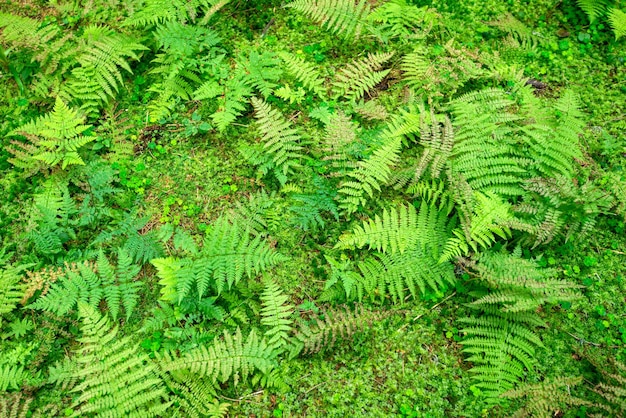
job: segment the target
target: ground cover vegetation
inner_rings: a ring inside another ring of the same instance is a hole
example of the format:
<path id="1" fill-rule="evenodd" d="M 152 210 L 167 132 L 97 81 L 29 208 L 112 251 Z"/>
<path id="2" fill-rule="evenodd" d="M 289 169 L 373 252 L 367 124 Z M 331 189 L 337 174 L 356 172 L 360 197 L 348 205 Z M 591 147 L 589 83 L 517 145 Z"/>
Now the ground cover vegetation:
<path id="1" fill-rule="evenodd" d="M 424 417 L 462 416 L 570 417 L 626 416 L 626 140 L 626 4 L 620 0 L 486 0 L 189 0 L 6 0 L 0 7 L 0 417 L 102 416 L 111 417 L 337 416 Z"/>

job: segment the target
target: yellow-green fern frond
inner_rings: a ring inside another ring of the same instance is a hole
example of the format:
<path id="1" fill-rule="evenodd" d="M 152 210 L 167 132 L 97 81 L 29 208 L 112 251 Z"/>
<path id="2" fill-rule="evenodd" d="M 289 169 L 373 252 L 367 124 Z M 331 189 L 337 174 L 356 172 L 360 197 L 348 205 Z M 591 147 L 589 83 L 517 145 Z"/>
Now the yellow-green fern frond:
<path id="1" fill-rule="evenodd" d="M 326 95 L 326 91 L 324 87 L 324 80 L 318 70 L 313 64 L 306 62 L 303 58 L 295 56 L 286 52 L 279 53 L 281 59 L 285 62 L 287 71 L 295 77 L 303 86 L 316 94 L 323 99 Z"/>
<path id="2" fill-rule="evenodd" d="M 69 165 L 81 165 L 85 164 L 79 153 L 79 149 L 86 144 L 94 140 L 96 138 L 83 135 L 91 126 L 83 124 L 85 118 L 80 116 L 77 111 L 70 109 L 61 99 L 57 97 L 53 111 L 9 133 L 9 136 L 25 136 L 30 143 L 12 141 L 13 146 L 7 150 L 15 156 L 8 160 L 15 165 L 29 170 L 38 169 L 38 162 L 42 161 L 48 166 L 54 167 L 60 163 L 63 170 Z"/>
<path id="3" fill-rule="evenodd" d="M 268 345 L 279 348 L 287 344 L 289 339 L 289 334 L 292 329 L 292 319 L 290 318 L 293 312 L 294 306 L 286 303 L 289 299 L 282 291 L 278 285 L 272 279 L 265 280 L 265 288 L 261 298 L 262 305 L 261 314 L 261 324 L 268 328 L 264 335 L 269 338 Z"/>
<path id="4" fill-rule="evenodd" d="M 333 92 L 335 98 L 345 98 L 351 100 L 357 100 L 363 97 L 365 93 L 369 91 L 383 80 L 390 70 L 389 69 L 383 70 L 383 64 L 389 60 L 393 55 L 393 53 L 370 53 L 367 57 L 349 64 L 338 72 L 333 83 Z"/>
<path id="5" fill-rule="evenodd" d="M 224 330 L 223 338 L 217 338 L 210 344 L 185 352 L 180 358 L 167 354 L 162 361 L 163 367 L 166 371 L 188 370 L 191 374 L 207 378 L 214 384 L 224 383 L 231 378 L 236 386 L 240 380 L 245 380 L 250 376 L 258 372 L 265 374 L 269 373 L 275 366 L 275 349 L 264 340 L 259 338 L 253 330 L 245 339 L 238 327 L 234 335 Z"/>
<path id="6" fill-rule="evenodd" d="M 361 33 L 362 27 L 370 10 L 367 0 L 294 0 L 286 6 L 295 9 L 303 13 L 332 32 L 342 36 L 346 39 L 357 39 Z"/>

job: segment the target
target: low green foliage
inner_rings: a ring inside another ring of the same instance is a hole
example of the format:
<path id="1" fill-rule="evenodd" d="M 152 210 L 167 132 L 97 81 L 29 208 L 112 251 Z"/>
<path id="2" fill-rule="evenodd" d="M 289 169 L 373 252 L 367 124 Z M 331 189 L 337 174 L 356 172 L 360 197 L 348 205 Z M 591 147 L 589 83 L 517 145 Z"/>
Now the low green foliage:
<path id="1" fill-rule="evenodd" d="M 1 4 L 0 9 L 0 416 L 214 417 L 235 416 L 623 416 L 626 351 L 625 267 L 626 178 L 624 167 L 625 102 L 624 7 L 621 1 L 587 0 L 513 2 L 366 0 L 242 0 L 40 2 L 28 0 Z"/>

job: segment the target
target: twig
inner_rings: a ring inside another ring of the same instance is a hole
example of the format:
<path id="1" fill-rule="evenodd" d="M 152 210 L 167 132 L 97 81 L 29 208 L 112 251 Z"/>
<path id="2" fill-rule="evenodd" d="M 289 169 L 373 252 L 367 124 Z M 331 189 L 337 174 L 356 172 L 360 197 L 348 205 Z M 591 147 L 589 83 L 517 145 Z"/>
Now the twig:
<path id="1" fill-rule="evenodd" d="M 430 308 L 428 312 L 432 311 L 433 310 L 450 299 L 456 295 L 456 291 L 451 294 L 438 303 L 434 305 Z M 422 317 L 424 314 L 424 313 L 415 317 L 412 321 L 415 321 Z"/>
<path id="2" fill-rule="evenodd" d="M 261 38 L 265 37 L 270 28 L 273 24 L 275 21 L 274 17 L 273 19 L 272 17 L 265 27 L 261 35 Z"/>

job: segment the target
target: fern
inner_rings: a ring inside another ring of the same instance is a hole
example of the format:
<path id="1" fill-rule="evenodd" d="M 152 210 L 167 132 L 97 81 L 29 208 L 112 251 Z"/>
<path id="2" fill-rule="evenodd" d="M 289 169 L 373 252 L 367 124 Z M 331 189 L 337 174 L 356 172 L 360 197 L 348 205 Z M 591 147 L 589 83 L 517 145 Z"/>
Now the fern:
<path id="1" fill-rule="evenodd" d="M 333 348 L 340 338 L 345 340 L 351 337 L 357 332 L 362 331 L 374 320 L 380 317 L 378 313 L 367 310 L 360 305 L 353 312 L 346 307 L 342 309 L 328 310 L 318 317 L 313 320 L 312 326 L 304 323 L 300 324 L 295 338 L 299 343 L 292 355 L 293 357 L 301 352 L 305 354 L 312 354 L 317 353 L 323 350 L 328 350 Z"/>
<path id="2" fill-rule="evenodd" d="M 294 0 L 286 6 L 295 9 L 303 13 L 335 34 L 342 35 L 344 39 L 357 39 L 360 35 L 363 26 L 370 10 L 368 3 L 364 0 L 354 1 L 356 0 Z"/>
<path id="3" fill-rule="evenodd" d="M 142 51 L 148 48 L 129 37 L 99 26 L 91 26 L 84 29 L 81 41 L 85 43 L 84 50 L 75 58 L 79 66 L 73 69 L 71 75 L 63 86 L 59 94 L 65 101 L 76 100 L 82 104 L 81 109 L 88 114 L 95 114 L 99 108 L 101 103 L 107 103 L 109 97 L 114 97 L 123 83 L 122 74 L 120 68 L 132 73 L 127 59 L 139 60 L 138 51 Z"/>
<path id="4" fill-rule="evenodd" d="M 158 81 L 151 86 L 150 90 L 158 94 L 157 98 L 150 103 L 151 117 L 153 121 L 169 115 L 174 108 L 178 100 L 190 100 L 193 96 L 200 97 L 198 93 L 205 75 L 215 76 L 208 69 L 219 68 L 222 64 L 223 56 L 222 51 L 218 46 L 221 40 L 214 31 L 201 27 L 185 25 L 171 20 L 165 24 L 157 26 L 155 33 L 156 42 L 162 50 L 153 61 L 155 65 L 150 72 L 158 77 Z"/>
<path id="5" fill-rule="evenodd" d="M 543 347 L 542 342 L 534 333 L 526 328 L 525 324 L 513 317 L 504 318 L 499 315 L 486 315 L 479 318 L 463 318 L 459 320 L 467 326 L 460 331 L 466 335 L 461 343 L 464 347 L 462 351 L 470 356 L 466 360 L 475 364 L 470 371 L 477 385 L 488 397 L 493 399 L 503 392 L 512 388 L 524 375 L 524 368 L 532 369 L 536 346 Z"/>
<path id="6" fill-rule="evenodd" d="M 524 369 L 533 369 L 535 348 L 544 346 L 532 328 L 544 325 L 536 313 L 537 309 L 545 303 L 556 303 L 563 300 L 575 300 L 581 297 L 571 290 L 579 287 L 567 282 L 554 279 L 556 271 L 548 269 L 544 271 L 533 261 L 520 258 L 521 250 L 517 249 L 512 255 L 504 253 L 485 253 L 478 258 L 478 264 L 473 268 L 477 273 L 477 277 L 490 291 L 469 305 L 484 312 L 482 316 L 466 318 L 459 320 L 469 326 L 462 330 L 466 335 L 462 343 L 464 352 L 470 355 L 467 360 L 475 364 L 471 370 L 478 387 L 484 389 L 488 397 L 493 399 L 502 392 L 509 390 L 524 376 Z"/>
<path id="7" fill-rule="evenodd" d="M 19 390 L 20 387 L 23 381 L 31 375 L 26 371 L 25 371 L 23 366 L 14 364 L 0 364 L 0 393 L 7 391 L 8 389 L 12 389 Z"/>
<path id="8" fill-rule="evenodd" d="M 507 112 L 513 103 L 502 90 L 494 89 L 465 95 L 450 104 L 454 116 L 455 142 L 451 155 L 452 160 L 450 164 L 453 171 L 461 173 L 472 188 L 484 192 L 493 192 L 506 195 L 521 195 L 521 182 L 528 176 L 526 167 L 531 163 L 525 156 L 519 152 L 516 138 L 511 133 L 511 125 L 520 117 Z"/>
<path id="9" fill-rule="evenodd" d="M 404 301 L 407 287 L 413 298 L 426 293 L 428 288 L 438 292 L 455 281 L 452 264 L 439 262 L 442 252 L 442 244 L 449 236 L 447 213 L 439 210 L 434 206 L 422 203 L 418 212 L 411 206 L 402 206 L 384 211 L 382 217 L 376 216 L 373 220 L 365 221 L 362 227 L 357 226 L 349 233 L 342 235 L 335 247 L 342 249 L 360 248 L 366 245 L 381 252 L 365 259 L 358 267 L 362 276 L 352 281 L 358 293 L 365 292 L 371 296 L 384 297 L 389 294 L 395 302 Z M 346 288 L 347 295 L 353 291 Z"/>
<path id="10" fill-rule="evenodd" d="M 626 412 L 626 365 L 617 361 L 613 361 L 613 366 L 611 371 L 604 368 L 600 370 L 603 380 L 592 390 L 605 400 L 605 404 L 595 406 L 604 411 L 602 415 L 598 414 L 597 417 L 610 415 L 611 416 L 624 416 Z"/>
<path id="11" fill-rule="evenodd" d="M 192 258 L 177 259 L 172 257 L 151 260 L 151 262 L 157 269 L 157 274 L 160 279 L 161 291 L 161 299 L 180 304 L 184 298 L 188 296 L 194 284 L 196 285 L 196 293 L 199 299 L 210 289 L 218 294 L 229 289 L 245 275 L 250 278 L 269 267 L 283 261 L 285 257 L 272 250 L 269 245 L 259 237 L 250 240 L 249 231 L 242 231 L 236 223 L 232 224 L 224 218 L 219 218 L 213 224 L 204 241 L 204 245 L 198 255 Z"/>
<path id="12" fill-rule="evenodd" d="M 438 20 L 438 16 L 434 10 L 427 7 L 417 7 L 412 4 L 407 4 L 407 0 L 391 0 L 382 4 L 373 11 L 367 17 L 367 21 L 372 23 L 368 26 L 368 30 L 377 38 L 386 44 L 391 40 L 397 40 L 404 43 L 408 43 L 426 38 L 433 26 Z"/>
<path id="13" fill-rule="evenodd" d="M 279 286 L 273 280 L 269 279 L 265 281 L 265 289 L 261 296 L 262 308 L 260 312 L 261 316 L 261 324 L 268 328 L 264 335 L 269 338 L 268 345 L 279 348 L 288 344 L 289 338 L 289 334 L 292 329 L 292 323 L 291 316 L 293 312 L 294 306 L 286 303 L 289 298 L 283 294 Z"/>
<path id="14" fill-rule="evenodd" d="M 303 58 L 297 57 L 286 52 L 279 53 L 279 57 L 284 61 L 287 71 L 297 79 L 303 86 L 317 95 L 321 98 L 326 98 L 326 91 L 324 87 L 324 80 L 315 66 L 306 62 Z"/>
<path id="15" fill-rule="evenodd" d="M 579 146 L 578 137 L 584 126 L 582 114 L 578 108 L 578 101 L 575 95 L 570 91 L 566 91 L 555 104 L 554 111 L 556 117 L 544 124 L 536 123 L 523 128 L 523 132 L 527 135 L 529 146 L 529 156 L 534 160 L 533 167 L 541 176 L 550 177 L 561 175 L 571 178 L 574 170 L 573 160 L 582 160 L 582 153 Z"/>
<path id="16" fill-rule="evenodd" d="M 268 52 L 261 54 L 253 51 L 246 57 L 241 55 L 238 61 L 241 65 L 241 71 L 243 71 L 242 81 L 249 86 L 259 91 L 266 100 L 277 86 L 276 82 L 280 79 L 282 73 L 282 69 L 279 65 L 280 62 L 274 54 Z"/>
<path id="17" fill-rule="evenodd" d="M 73 266 L 66 266 L 64 275 L 50 287 L 49 292 L 28 306 L 33 309 L 39 309 L 52 312 L 58 315 L 64 315 L 81 303 L 95 308 L 104 300 L 114 320 L 118 317 L 121 305 L 124 309 L 127 320 L 131 316 L 139 298 L 138 291 L 142 284 L 133 280 L 139 271 L 140 267 L 132 264 L 132 258 L 121 248 L 118 252 L 117 266 L 113 267 L 101 250 L 96 264 L 86 262 Z"/>
<path id="18" fill-rule="evenodd" d="M 397 209 L 384 210 L 382 217 L 376 214 L 375 218 L 364 222 L 362 227 L 360 226 L 355 227 L 351 232 L 340 236 L 339 241 L 334 247 L 339 249 L 358 248 L 368 245 L 369 249 L 375 249 L 384 253 L 389 249 L 389 253 L 404 252 L 407 248 L 412 246 L 418 238 L 415 233 L 417 226 L 417 213 L 413 207 L 400 205 Z"/>
<path id="19" fill-rule="evenodd" d="M 577 0 L 579 7 L 586 13 L 588 17 L 590 22 L 594 22 L 598 17 L 604 14 L 607 7 L 609 3 L 609 0 Z"/>
<path id="20" fill-rule="evenodd" d="M 17 166 L 29 170 L 37 170 L 39 160 L 52 167 L 61 164 L 62 169 L 75 164 L 84 165 L 84 162 L 78 151 L 82 147 L 96 138 L 83 135 L 92 126 L 83 124 L 84 118 L 79 116 L 78 112 L 70 109 L 61 99 L 57 97 L 53 111 L 9 133 L 10 136 L 23 135 L 30 141 L 26 144 L 16 141 L 12 141 L 13 147 L 9 147 L 8 151 L 15 156 L 8 161 Z"/>
<path id="21" fill-rule="evenodd" d="M 265 174 L 271 168 L 282 184 L 286 183 L 287 176 L 291 173 L 294 168 L 299 166 L 297 160 L 303 156 L 299 153 L 302 149 L 300 137 L 295 129 L 292 128 L 289 123 L 278 110 L 274 109 L 267 103 L 257 98 L 252 98 L 252 103 L 256 113 L 257 122 L 259 131 L 262 135 L 263 149 L 263 155 L 266 162 L 261 166 L 261 173 Z"/>
<path id="22" fill-rule="evenodd" d="M 206 25 L 212 16 L 224 6 L 230 2 L 230 0 L 192 0 L 188 1 L 180 0 L 169 1 L 157 0 L 146 0 L 142 6 L 128 18 L 124 21 L 124 25 L 131 26 L 141 27 L 174 21 L 181 23 L 188 23 L 195 22 L 199 16 L 199 9 L 204 9 L 204 15 L 198 23 L 203 26 Z"/>
<path id="23" fill-rule="evenodd" d="M 0 326 L 2 322 L 2 316 L 11 312 L 22 299 L 26 287 L 21 283 L 22 279 L 22 275 L 20 274 L 27 266 L 2 266 L 2 260 L 0 257 Z"/>
<path id="24" fill-rule="evenodd" d="M 553 416 L 563 410 L 571 409 L 582 406 L 591 406 L 591 403 L 579 398 L 573 396 L 570 391 L 571 388 L 581 383 L 582 379 L 581 377 L 572 378 L 562 377 L 548 381 L 544 381 L 537 384 L 526 384 L 516 389 L 507 391 L 501 395 L 503 398 L 512 399 L 526 398 L 525 406 L 518 410 L 511 416 L 512 418 L 535 417 L 544 417 Z"/>
<path id="25" fill-rule="evenodd" d="M 333 90 L 334 98 L 342 97 L 351 100 L 358 100 L 383 80 L 390 70 L 382 70 L 383 64 L 389 60 L 393 55 L 393 53 L 370 53 L 367 57 L 349 64 L 338 72 L 333 82 Z"/>
<path id="26" fill-rule="evenodd" d="M 626 36 L 626 12 L 625 12 L 615 7 L 610 9 L 609 16 L 609 22 L 614 32 L 616 40 L 622 37 L 622 36 Z"/>
<path id="27" fill-rule="evenodd" d="M 517 19 L 512 14 L 508 13 L 488 24 L 495 27 L 505 32 L 520 43 L 523 48 L 534 48 L 542 43 L 543 43 L 543 37 L 537 36 L 535 32 Z"/>
<path id="28" fill-rule="evenodd" d="M 257 370 L 266 375 L 275 365 L 275 349 L 263 339 L 259 339 L 255 332 L 251 331 L 248 337 L 244 339 L 239 327 L 233 335 L 225 331 L 223 336 L 223 340 L 217 339 L 209 346 L 202 346 L 196 349 L 188 351 L 179 358 L 167 353 L 161 361 L 164 370 L 169 371 L 187 370 L 193 375 L 208 378 L 213 384 L 224 383 L 232 378 L 236 386 L 240 380 L 245 380 Z"/>
<path id="29" fill-rule="evenodd" d="M 391 167 L 398 161 L 401 148 L 401 138 L 397 137 L 386 140 L 379 148 L 378 147 L 368 159 L 359 161 L 354 169 L 346 174 L 347 180 L 342 182 L 339 187 L 338 194 L 338 199 L 340 202 L 340 207 L 346 214 L 350 214 L 356 211 L 360 205 L 365 205 L 367 201 L 365 195 L 373 198 L 374 190 L 381 191 L 381 185 L 387 182 L 391 173 Z"/>
<path id="30" fill-rule="evenodd" d="M 80 346 L 76 349 L 73 361 L 76 366 L 70 376 L 60 380 L 76 379 L 80 382 L 70 391 L 76 394 L 72 406 L 73 412 L 72 416 L 84 416 L 92 414 L 115 417 L 153 417 L 162 415 L 170 406 L 170 402 L 166 402 L 166 392 L 162 381 L 157 374 L 157 368 L 147 356 L 139 350 L 129 337 L 118 337 L 118 328 L 110 326 L 106 316 L 101 317 L 96 309 L 81 303 L 78 308 L 82 322 L 83 337 L 79 338 Z"/>
<path id="31" fill-rule="evenodd" d="M 444 251 L 440 258 L 440 261 L 448 261 L 455 257 L 459 257 L 463 255 L 467 255 L 470 249 L 478 251 L 479 247 L 488 248 L 496 241 L 497 237 L 506 238 L 510 235 L 510 229 L 507 225 L 507 221 L 511 218 L 510 205 L 503 201 L 493 194 L 486 195 L 481 193 L 476 192 L 474 196 L 476 200 L 476 204 L 474 208 L 474 212 L 469 225 L 464 224 L 462 228 L 458 228 L 453 231 L 454 236 L 446 242 Z"/>

